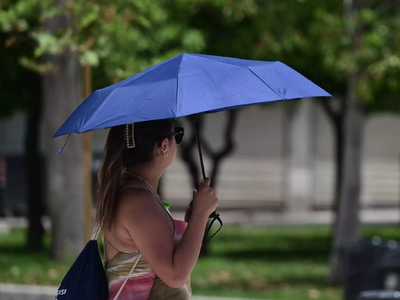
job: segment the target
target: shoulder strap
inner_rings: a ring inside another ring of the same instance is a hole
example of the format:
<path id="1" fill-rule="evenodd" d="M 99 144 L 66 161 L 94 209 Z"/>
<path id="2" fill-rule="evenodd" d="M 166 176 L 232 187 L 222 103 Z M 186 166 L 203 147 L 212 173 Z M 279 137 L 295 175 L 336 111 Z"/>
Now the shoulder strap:
<path id="1" fill-rule="evenodd" d="M 124 282 L 120 288 L 117 294 L 116 295 L 113 300 L 117 300 L 128 279 L 130 278 L 130 276 L 137 265 L 139 261 L 142 256 L 142 254 L 140 253 L 133 266 L 131 269 L 129 274 L 124 281 Z"/>
<path id="2" fill-rule="evenodd" d="M 127 281 L 137 265 L 142 256 L 142 255 L 140 252 L 135 262 L 130 271 L 130 272 L 124 281 L 118 292 L 114 298 L 113 300 L 117 300 L 121 292 Z M 100 226 L 97 224 L 96 224 L 92 234 L 92 240 L 96 240 L 99 234 L 100 230 Z M 104 258 L 107 263 L 105 248 L 105 245 L 103 245 L 104 248 Z M 103 240 L 103 244 L 104 244 L 104 239 L 102 236 Z"/>
<path id="3" fill-rule="evenodd" d="M 106 249 L 105 244 L 104 236 L 102 236 L 103 248 L 103 254 L 104 260 L 103 264 L 104 268 L 106 268 L 108 264 L 106 253 Z"/>
<path id="4" fill-rule="evenodd" d="M 101 230 L 100 225 L 97 223 L 96 223 L 93 229 L 91 237 L 91 240 L 97 240 Z"/>
<path id="5" fill-rule="evenodd" d="M 136 181 L 136 184 L 133 184 L 120 188 L 119 192 L 121 192 L 125 190 L 125 189 L 134 188 L 139 188 L 143 189 L 148 190 L 147 186 L 146 186 L 140 182 L 138 181 Z"/>
<path id="6" fill-rule="evenodd" d="M 130 272 L 124 281 L 118 292 L 114 298 L 113 300 L 117 300 L 121 292 L 127 281 L 137 265 L 142 256 L 142 255 L 140 252 L 135 262 L 130 271 Z M 97 240 L 98 237 L 101 230 L 100 225 L 97 223 L 96 223 L 93 230 L 91 237 L 91 240 Z M 103 245 L 104 249 L 104 258 L 107 262 L 105 250 L 105 245 Z M 103 244 L 104 242 L 104 237 L 103 239 Z"/>

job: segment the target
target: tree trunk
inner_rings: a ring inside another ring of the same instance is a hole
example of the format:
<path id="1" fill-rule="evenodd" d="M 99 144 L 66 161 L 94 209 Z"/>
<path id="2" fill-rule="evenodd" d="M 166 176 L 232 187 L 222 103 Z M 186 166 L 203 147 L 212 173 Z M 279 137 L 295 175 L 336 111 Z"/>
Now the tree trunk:
<path id="1" fill-rule="evenodd" d="M 338 153 L 342 155 L 342 164 L 340 168 L 340 196 L 336 206 L 337 211 L 334 230 L 331 257 L 331 267 L 328 281 L 332 284 L 338 284 L 344 282 L 345 268 L 341 251 L 357 242 L 360 236 L 360 222 L 359 217 L 362 175 L 362 146 L 364 123 L 364 113 L 361 103 L 357 100 L 356 90 L 357 80 L 362 75 L 355 70 L 348 75 L 347 84 L 347 94 L 345 99 L 344 97 L 342 123 L 343 133 L 343 150 Z M 357 50 L 362 32 L 350 25 L 354 17 L 361 9 L 363 2 L 354 0 L 344 0 L 344 18 L 348 32 L 351 37 L 352 48 Z"/>
<path id="2" fill-rule="evenodd" d="M 344 136 L 344 123 L 343 119 L 345 114 L 345 106 L 346 102 L 343 96 L 339 101 L 339 105 L 338 109 L 335 109 L 333 104 L 329 101 L 319 101 L 326 114 L 331 123 L 333 128 L 334 144 L 335 145 L 334 158 L 335 169 L 334 190 L 332 209 L 335 215 L 338 211 L 339 202 L 341 191 L 341 179 L 343 162 Z"/>
<path id="3" fill-rule="evenodd" d="M 360 222 L 359 217 L 361 189 L 362 171 L 362 145 L 364 121 L 364 113 L 362 109 L 361 104 L 357 101 L 355 93 L 356 75 L 352 75 L 349 79 L 349 93 L 346 102 L 344 121 L 344 130 L 343 157 L 341 170 L 342 172 L 340 177 L 341 183 L 340 197 L 337 209 L 336 222 L 332 247 L 331 258 L 331 271 L 328 280 L 331 284 L 338 284 L 344 281 L 344 267 L 340 251 L 350 246 L 359 240 L 360 232 Z"/>
<path id="4" fill-rule="evenodd" d="M 345 132 L 344 123 L 343 119 L 345 115 L 345 108 L 346 102 L 343 97 L 340 101 L 340 111 L 337 118 L 333 123 L 334 128 L 335 144 L 335 166 L 336 164 L 335 171 L 335 184 L 334 182 L 335 189 L 333 203 L 333 211 L 336 216 L 339 210 L 339 201 L 341 193 L 341 178 L 343 171 L 344 161 L 343 163 L 344 153 L 343 155 L 344 147 L 344 140 Z M 334 227 L 336 229 L 336 221 Z"/>
<path id="5" fill-rule="evenodd" d="M 25 150 L 25 161 L 28 190 L 28 220 L 27 241 L 26 246 L 29 251 L 34 251 L 43 249 L 43 242 L 44 228 L 42 224 L 41 219 L 44 213 L 44 201 L 43 182 L 44 168 L 42 158 L 40 154 L 39 147 L 40 119 L 41 121 L 41 104 L 39 100 L 37 104 L 29 111 L 26 131 Z"/>
<path id="6" fill-rule="evenodd" d="M 54 64 L 54 70 L 42 75 L 42 84 L 45 109 L 45 120 L 49 141 L 47 149 L 47 176 L 46 186 L 52 225 L 52 254 L 55 259 L 60 259 L 70 256 L 76 256 L 83 249 L 84 233 L 84 219 L 83 152 L 83 145 L 81 136 L 73 135 L 69 140 L 68 146 L 60 156 L 56 156 L 57 151 L 62 147 L 65 139 L 59 138 L 50 141 L 50 138 L 79 104 L 82 96 L 80 74 L 77 59 L 68 46 L 62 54 L 55 56 L 46 56 L 45 62 Z M 63 15 L 46 21 L 45 28 L 51 32 L 71 29 L 71 22 L 69 16 Z M 57 5 L 62 6 L 66 5 L 66 0 L 59 0 Z"/>
<path id="7" fill-rule="evenodd" d="M 285 165 L 286 167 L 285 194 L 286 205 L 289 211 L 305 211 L 309 210 L 315 201 L 316 187 L 316 126 L 315 128 L 316 117 L 314 104 L 309 98 L 302 101 L 291 103 L 286 107 L 285 134 Z"/>

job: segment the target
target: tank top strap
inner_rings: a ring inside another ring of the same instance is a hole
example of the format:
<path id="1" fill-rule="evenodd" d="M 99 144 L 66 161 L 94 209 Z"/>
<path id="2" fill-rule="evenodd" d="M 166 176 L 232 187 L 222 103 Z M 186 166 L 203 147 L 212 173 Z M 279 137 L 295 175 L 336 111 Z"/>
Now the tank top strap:
<path id="1" fill-rule="evenodd" d="M 138 184 L 132 184 L 128 186 L 123 187 L 118 191 L 121 192 L 127 189 L 132 188 L 139 188 L 143 189 L 148 190 L 145 186 L 138 182 L 136 183 Z"/>
<path id="2" fill-rule="evenodd" d="M 121 251 L 111 244 L 111 242 L 109 242 L 109 241 L 104 235 L 104 240 L 113 248 L 118 252 L 123 252 Z"/>
<path id="3" fill-rule="evenodd" d="M 135 253 L 140 251 L 133 251 L 135 252 L 127 251 L 121 251 L 114 246 L 108 239 L 104 236 L 105 241 L 113 248 L 118 252 L 126 254 Z"/>

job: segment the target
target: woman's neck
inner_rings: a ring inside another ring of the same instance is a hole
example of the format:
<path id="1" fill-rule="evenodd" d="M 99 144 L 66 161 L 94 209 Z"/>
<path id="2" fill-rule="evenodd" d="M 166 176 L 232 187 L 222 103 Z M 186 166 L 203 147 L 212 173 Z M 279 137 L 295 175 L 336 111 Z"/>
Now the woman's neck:
<path id="1" fill-rule="evenodd" d="M 126 168 L 126 172 L 131 173 L 138 176 L 144 180 L 157 192 L 159 180 L 161 176 L 162 175 L 158 173 L 153 170 L 149 170 L 152 169 L 148 167 L 136 166 L 134 167 Z"/>

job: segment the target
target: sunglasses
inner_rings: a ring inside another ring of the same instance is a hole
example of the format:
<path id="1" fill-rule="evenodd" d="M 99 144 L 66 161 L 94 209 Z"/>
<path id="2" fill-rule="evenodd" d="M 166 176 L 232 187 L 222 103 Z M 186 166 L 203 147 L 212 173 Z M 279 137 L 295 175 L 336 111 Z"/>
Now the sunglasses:
<path id="1" fill-rule="evenodd" d="M 184 128 L 182 127 L 174 127 L 174 133 L 171 133 L 166 136 L 167 138 L 171 136 L 175 136 L 175 138 L 177 145 L 180 145 L 182 142 L 184 134 Z"/>

